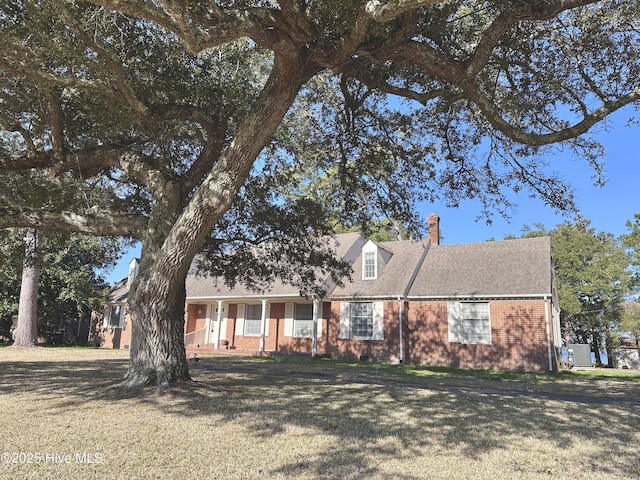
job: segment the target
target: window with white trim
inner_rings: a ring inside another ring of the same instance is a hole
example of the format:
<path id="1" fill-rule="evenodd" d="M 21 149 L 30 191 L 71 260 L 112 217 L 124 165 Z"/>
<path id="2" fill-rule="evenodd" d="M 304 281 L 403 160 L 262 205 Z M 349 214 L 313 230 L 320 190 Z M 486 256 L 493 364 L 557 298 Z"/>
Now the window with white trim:
<path id="1" fill-rule="evenodd" d="M 113 328 L 122 328 L 124 324 L 125 310 L 125 305 L 110 305 L 107 309 L 107 316 L 105 320 L 105 326 Z"/>
<path id="2" fill-rule="evenodd" d="M 246 305 L 245 315 L 244 322 L 244 336 L 260 336 L 261 332 L 262 310 L 262 305 Z"/>
<path id="3" fill-rule="evenodd" d="M 376 252 L 372 251 L 365 251 L 364 254 L 363 275 L 363 279 L 376 279 Z"/>
<path id="4" fill-rule="evenodd" d="M 373 304 L 369 302 L 370 303 L 351 303 L 351 338 L 358 338 L 369 339 L 373 337 Z"/>
<path id="5" fill-rule="evenodd" d="M 313 304 L 295 304 L 295 308 L 293 330 L 293 337 L 302 338 L 312 338 L 313 334 Z"/>
<path id="6" fill-rule="evenodd" d="M 384 302 L 341 302 L 340 325 L 339 338 L 344 339 L 371 340 L 384 340 Z"/>
<path id="7" fill-rule="evenodd" d="M 491 344 L 491 326 L 489 302 L 448 302 L 448 309 L 449 342 L 453 343 L 474 344 Z"/>

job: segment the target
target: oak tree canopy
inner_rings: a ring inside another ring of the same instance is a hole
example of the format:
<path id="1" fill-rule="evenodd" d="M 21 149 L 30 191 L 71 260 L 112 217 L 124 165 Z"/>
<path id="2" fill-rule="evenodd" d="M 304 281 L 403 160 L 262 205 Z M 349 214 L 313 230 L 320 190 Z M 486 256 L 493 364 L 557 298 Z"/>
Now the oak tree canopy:
<path id="1" fill-rule="evenodd" d="M 190 378 L 183 346 L 184 281 L 195 254 L 204 249 L 208 267 L 248 282 L 278 274 L 313 295 L 314 267 L 340 274 L 341 267 L 315 232 L 330 232 L 333 221 L 362 224 L 385 215 L 417 229 L 424 227 L 415 213 L 416 202 L 441 198 L 453 206 L 469 196 L 482 200 L 486 214 L 509 212 L 508 191 L 524 189 L 557 208 L 573 208 L 570 185 L 554 174 L 551 154 L 555 148 L 571 149 L 601 176 L 601 147 L 587 136 L 589 129 L 626 105 L 640 105 L 639 10 L 637 1 L 538 0 L 464 1 L 406 0 L 197 0 L 6 0 L 0 10 L 0 227 L 24 227 L 136 238 L 143 243 L 139 274 L 128 299 L 134 326 L 127 385 L 165 384 Z M 259 255 L 254 247 L 268 240 L 278 245 Z"/>

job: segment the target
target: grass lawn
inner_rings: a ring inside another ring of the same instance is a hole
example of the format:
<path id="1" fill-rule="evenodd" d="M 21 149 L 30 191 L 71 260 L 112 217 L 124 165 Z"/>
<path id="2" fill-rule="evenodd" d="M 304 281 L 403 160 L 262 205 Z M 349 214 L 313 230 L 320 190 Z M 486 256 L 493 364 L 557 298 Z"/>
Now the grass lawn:
<path id="1" fill-rule="evenodd" d="M 0 479 L 355 479 L 640 479 L 640 375 L 604 371 L 532 376 L 501 372 L 476 372 L 340 362 L 206 357 L 192 366 L 192 377 L 198 381 L 160 394 L 150 388 L 130 393 L 113 387 L 127 370 L 127 351 L 55 348 L 20 349 L 0 348 L 0 455 Z"/>

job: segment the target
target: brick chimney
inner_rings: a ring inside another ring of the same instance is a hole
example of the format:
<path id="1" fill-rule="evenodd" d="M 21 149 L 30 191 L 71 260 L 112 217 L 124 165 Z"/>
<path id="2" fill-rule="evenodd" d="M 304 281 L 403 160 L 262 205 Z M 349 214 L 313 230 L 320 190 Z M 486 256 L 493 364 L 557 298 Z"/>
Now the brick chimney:
<path id="1" fill-rule="evenodd" d="M 432 245 L 439 245 L 440 233 L 439 225 L 440 217 L 436 213 L 432 213 L 427 217 L 428 229 L 428 233 L 430 241 Z"/>

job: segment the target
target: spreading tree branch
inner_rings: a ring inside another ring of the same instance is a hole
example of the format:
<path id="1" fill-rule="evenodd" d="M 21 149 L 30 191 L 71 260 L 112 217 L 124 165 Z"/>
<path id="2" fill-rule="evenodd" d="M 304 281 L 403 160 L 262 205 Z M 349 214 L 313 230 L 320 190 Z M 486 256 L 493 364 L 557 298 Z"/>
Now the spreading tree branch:
<path id="1" fill-rule="evenodd" d="M 37 152 L 33 155 L 29 154 L 11 157 L 0 157 L 0 169 L 8 171 L 23 171 L 33 169 L 53 169 L 56 176 L 64 172 L 71 172 L 83 178 L 89 178 L 108 168 L 118 168 L 141 183 L 153 190 L 161 186 L 172 176 L 170 172 L 162 172 L 160 168 L 155 166 L 153 159 L 123 146 L 103 146 L 97 148 L 74 152 L 66 152 L 61 158 L 52 150 Z"/>
<path id="2" fill-rule="evenodd" d="M 523 21 L 531 21 L 550 20 L 562 12 L 577 7 L 594 3 L 598 0 L 560 0 L 542 4 L 534 1 L 517 3 L 515 7 L 507 9 L 499 15 L 485 31 L 472 56 L 466 63 L 465 78 L 471 78 L 478 74 L 486 65 L 494 51 L 506 33 L 516 24 Z"/>
<path id="3" fill-rule="evenodd" d="M 383 23 L 393 20 L 403 14 L 423 7 L 437 4 L 443 2 L 443 0 L 391 0 L 385 3 L 384 3 L 379 0 L 370 0 L 365 5 L 365 11 L 371 18 L 377 22 Z"/>
<path id="4" fill-rule="evenodd" d="M 604 102 L 602 106 L 594 110 L 590 114 L 584 115 L 583 119 L 566 128 L 547 133 L 526 132 L 510 123 L 502 117 L 495 104 L 474 84 L 465 86 L 464 95 L 475 103 L 480 109 L 485 118 L 498 130 L 512 140 L 530 146 L 541 146 L 564 141 L 574 138 L 585 133 L 598 122 L 604 119 L 612 113 L 627 105 L 631 104 L 640 100 L 640 87 L 636 87 L 633 91 L 612 101 Z"/>
<path id="5" fill-rule="evenodd" d="M 65 147 L 64 136 L 64 117 L 62 107 L 58 93 L 51 88 L 48 88 L 47 93 L 49 105 L 51 128 L 51 134 L 52 146 L 54 157 L 61 161 Z"/>
<path id="6" fill-rule="evenodd" d="M 28 208 L 23 208 L 15 206 L 0 205 L 0 229 L 14 227 L 25 228 L 48 229 L 57 231 L 76 232 L 101 236 L 120 236 L 140 239 L 146 229 L 147 219 L 141 215 L 102 212 L 89 212 L 82 214 L 74 212 L 65 211 L 57 213 L 47 212 L 40 209 Z"/>

